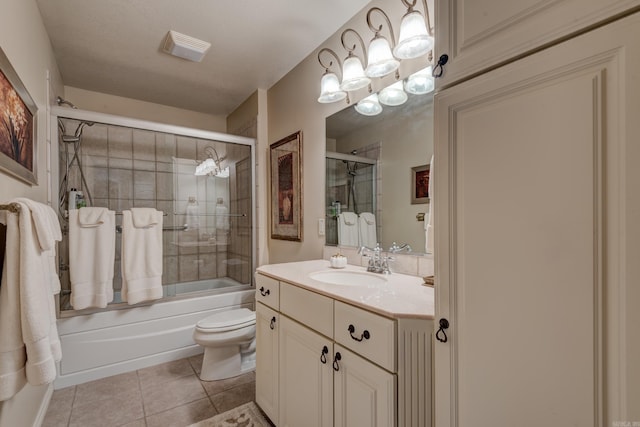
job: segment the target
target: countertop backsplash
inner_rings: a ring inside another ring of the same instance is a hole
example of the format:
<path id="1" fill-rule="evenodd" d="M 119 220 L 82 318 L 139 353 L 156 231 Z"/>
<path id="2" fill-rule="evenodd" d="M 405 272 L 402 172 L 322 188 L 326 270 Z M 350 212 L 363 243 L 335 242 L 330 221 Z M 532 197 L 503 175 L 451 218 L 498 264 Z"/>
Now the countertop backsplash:
<path id="1" fill-rule="evenodd" d="M 434 259 L 433 254 L 422 254 L 418 255 L 402 253 L 390 254 L 394 259 L 390 264 L 391 271 L 404 274 L 422 277 L 434 275 Z M 338 252 L 347 258 L 348 264 L 359 266 L 367 266 L 368 262 L 368 258 L 358 254 L 358 249 L 354 247 L 346 247 L 324 246 L 323 255 L 323 259 L 327 260 Z"/>

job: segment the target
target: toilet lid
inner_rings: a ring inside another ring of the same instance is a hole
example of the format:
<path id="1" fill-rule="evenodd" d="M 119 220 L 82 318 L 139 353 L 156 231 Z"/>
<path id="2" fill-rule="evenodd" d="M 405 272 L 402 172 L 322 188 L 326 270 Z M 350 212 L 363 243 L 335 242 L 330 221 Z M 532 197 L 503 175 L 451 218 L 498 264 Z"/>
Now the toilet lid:
<path id="1" fill-rule="evenodd" d="M 240 308 L 216 313 L 197 322 L 197 327 L 201 329 L 212 330 L 228 330 L 237 329 L 255 324 L 255 312 L 245 308 Z"/>

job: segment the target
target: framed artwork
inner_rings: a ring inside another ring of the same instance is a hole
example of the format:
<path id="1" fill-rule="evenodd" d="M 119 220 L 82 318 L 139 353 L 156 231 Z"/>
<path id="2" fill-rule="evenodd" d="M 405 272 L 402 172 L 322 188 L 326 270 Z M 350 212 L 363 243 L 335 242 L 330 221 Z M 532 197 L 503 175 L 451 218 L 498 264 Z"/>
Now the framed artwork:
<path id="1" fill-rule="evenodd" d="M 425 165 L 417 166 L 411 168 L 411 204 L 423 204 L 429 202 L 429 193 L 430 165 Z"/>
<path id="2" fill-rule="evenodd" d="M 299 131 L 270 145 L 271 196 L 271 238 L 275 239 L 295 241 L 302 241 L 302 184 L 301 180 L 302 139 L 302 133 Z"/>
<path id="3" fill-rule="evenodd" d="M 32 185 L 37 185 L 36 150 L 36 117 L 37 109 L 36 105 L 4 53 L 0 48 L 0 171 L 11 175 Z"/>

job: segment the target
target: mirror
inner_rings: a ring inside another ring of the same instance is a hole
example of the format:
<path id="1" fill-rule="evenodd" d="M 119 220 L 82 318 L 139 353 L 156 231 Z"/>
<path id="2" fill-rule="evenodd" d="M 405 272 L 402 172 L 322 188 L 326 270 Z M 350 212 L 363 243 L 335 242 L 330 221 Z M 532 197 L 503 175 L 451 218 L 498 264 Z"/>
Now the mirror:
<path id="1" fill-rule="evenodd" d="M 405 243 L 410 245 L 414 254 L 425 252 L 425 221 L 428 217 L 430 204 L 425 189 L 428 184 L 428 168 L 433 152 L 433 94 L 411 95 L 404 105 L 393 107 L 383 106 L 383 112 L 376 116 L 363 116 L 351 106 L 326 118 L 326 160 L 327 164 L 325 196 L 326 200 L 326 245 L 358 246 L 364 243 L 368 247 L 372 241 L 378 241 L 386 251 L 395 242 L 399 245 Z M 359 231 L 351 231 L 349 222 L 360 221 L 370 214 L 374 217 L 376 223 L 363 226 L 365 237 L 353 235 Z M 340 216 L 344 211 L 353 213 Z"/>

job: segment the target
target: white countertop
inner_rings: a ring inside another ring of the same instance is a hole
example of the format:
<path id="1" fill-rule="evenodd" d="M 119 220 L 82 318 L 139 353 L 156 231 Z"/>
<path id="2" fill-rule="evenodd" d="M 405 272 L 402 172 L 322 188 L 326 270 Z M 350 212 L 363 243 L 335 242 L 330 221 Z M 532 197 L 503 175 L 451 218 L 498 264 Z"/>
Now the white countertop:
<path id="1" fill-rule="evenodd" d="M 419 277 L 395 273 L 387 275 L 375 274 L 387 281 L 381 285 L 370 285 L 362 286 L 329 284 L 312 279 L 309 275 L 314 272 L 325 271 L 348 271 L 367 272 L 365 267 L 349 265 L 343 269 L 332 269 L 327 260 L 312 260 L 297 262 L 265 265 L 257 268 L 257 272 L 278 280 L 284 281 L 347 303 L 352 304 L 391 318 L 413 318 L 434 319 L 434 288 L 422 285 L 423 280 Z"/>

